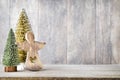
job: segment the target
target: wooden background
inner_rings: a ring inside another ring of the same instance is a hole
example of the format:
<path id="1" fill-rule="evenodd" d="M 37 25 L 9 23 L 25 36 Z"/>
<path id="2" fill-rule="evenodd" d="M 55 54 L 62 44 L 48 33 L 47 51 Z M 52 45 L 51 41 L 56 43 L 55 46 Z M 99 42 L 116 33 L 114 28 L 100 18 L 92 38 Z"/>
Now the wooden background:
<path id="1" fill-rule="evenodd" d="M 120 0 L 0 0 L 0 59 L 2 59 L 4 49 L 9 29 L 11 28 L 15 29 L 20 12 L 23 7 L 26 11 L 37 41 L 44 41 L 47 43 L 43 50 L 39 50 L 40 58 L 44 64 L 119 64 L 120 62 L 120 9 Z"/>

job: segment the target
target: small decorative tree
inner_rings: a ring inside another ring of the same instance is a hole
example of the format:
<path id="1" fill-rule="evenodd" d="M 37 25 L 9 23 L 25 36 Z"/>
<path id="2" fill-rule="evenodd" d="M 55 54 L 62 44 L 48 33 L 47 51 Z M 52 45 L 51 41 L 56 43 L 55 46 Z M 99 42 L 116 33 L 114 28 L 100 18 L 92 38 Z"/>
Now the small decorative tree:
<path id="1" fill-rule="evenodd" d="M 22 9 L 22 13 L 21 11 L 18 21 L 18 22 L 15 33 L 16 41 L 17 43 L 21 43 L 25 41 L 26 39 L 25 40 L 25 35 L 27 31 L 32 31 L 31 26 L 29 23 L 29 21 L 26 13 L 24 9 Z M 24 63 L 26 59 L 27 52 L 24 51 L 20 49 L 18 49 L 19 58 L 21 63 Z"/>
<path id="2" fill-rule="evenodd" d="M 17 66 L 19 63 L 18 53 L 17 49 L 18 51 L 17 46 L 15 43 L 15 37 L 14 33 L 12 29 L 10 29 L 8 36 L 7 41 L 4 52 L 3 58 L 2 62 L 4 66 L 5 64 L 5 72 L 12 72 L 17 71 Z"/>

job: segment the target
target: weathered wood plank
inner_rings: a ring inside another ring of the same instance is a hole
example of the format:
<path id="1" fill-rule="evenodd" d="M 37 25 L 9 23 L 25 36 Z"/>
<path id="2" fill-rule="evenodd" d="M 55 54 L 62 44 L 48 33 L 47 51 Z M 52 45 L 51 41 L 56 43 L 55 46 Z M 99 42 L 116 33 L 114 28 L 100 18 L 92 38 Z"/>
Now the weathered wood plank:
<path id="1" fill-rule="evenodd" d="M 9 21 L 9 0 L 0 0 L 0 65 L 1 63 L 3 54 L 5 45 L 7 40 L 8 32 L 10 28 L 9 23 L 10 19 Z"/>
<path id="2" fill-rule="evenodd" d="M 66 0 L 39 0 L 39 21 L 38 25 L 39 24 L 38 32 L 39 36 L 38 34 L 39 41 L 45 41 L 46 43 L 46 44 L 45 48 L 40 51 L 40 57 L 43 63 L 47 63 L 50 64 L 54 63 L 55 64 L 60 63 L 64 63 L 62 64 L 66 63 L 67 46 L 67 23 L 66 25 L 67 21 L 66 19 L 67 13 L 67 5 Z"/>
<path id="3" fill-rule="evenodd" d="M 96 64 L 109 64 L 111 63 L 112 55 L 112 51 L 111 36 L 111 13 L 110 15 L 111 11 L 111 0 L 96 0 Z"/>
<path id="4" fill-rule="evenodd" d="M 25 80 L 119 80 L 119 78 L 111 78 L 113 79 L 109 78 L 65 78 L 67 77 L 63 78 L 59 78 L 53 77 L 55 78 L 45 77 L 46 78 L 42 77 L 44 78 L 34 77 L 30 78 L 30 77 L 21 78 L 21 77 L 14 78 L 12 77 L 6 78 L 2 77 L 4 78 L 0 78 L 0 80 L 22 80 L 20 79 Z"/>
<path id="5" fill-rule="evenodd" d="M 112 59 L 112 63 L 118 63 L 116 64 L 120 63 L 120 0 L 112 0 L 111 2 L 112 6 L 111 13 L 111 27 L 112 29 L 111 34 L 112 48 L 113 54 L 111 55 L 113 55 Z"/>
<path id="6" fill-rule="evenodd" d="M 8 73 L 4 72 L 5 71 L 1 68 L 3 68 L 0 64 L 0 78 L 3 77 L 7 78 L 8 77 L 23 77 L 21 78 L 25 77 L 23 78 L 27 77 L 32 78 L 32 77 L 43 78 L 43 77 L 45 78 L 49 77 L 47 78 L 120 78 L 120 65 L 45 65 L 43 66 L 43 70 L 37 71 L 31 71 L 25 70 L 24 72 L 22 71 L 16 72 L 12 72 Z"/>
<path id="7" fill-rule="evenodd" d="M 26 0 L 10 0 L 10 26 L 15 30 L 16 29 L 16 25 L 18 21 L 20 13 L 24 7 L 24 9 L 25 9 L 29 19 L 29 21 L 31 25 L 33 31 L 35 35 L 35 39 L 37 40 L 38 36 L 38 31 L 37 33 L 38 27 L 38 0 L 30 0 L 32 1 Z"/>
<path id="8" fill-rule="evenodd" d="M 111 78 L 113 79 L 109 78 L 65 78 L 67 77 L 63 78 L 59 78 L 53 77 L 55 78 L 45 77 L 41 78 L 37 77 L 31 77 L 33 78 L 27 77 L 23 78 L 19 77 L 15 78 L 11 77 L 6 78 L 2 77 L 4 78 L 0 78 L 0 80 L 22 80 L 20 79 L 25 80 L 119 80 L 119 78 Z"/>
<path id="9" fill-rule="evenodd" d="M 68 40 L 67 45 L 68 43 L 67 48 L 67 59 L 69 64 L 94 64 L 95 62 L 95 19 L 96 21 L 95 16 L 95 0 L 70 0 L 69 4 L 70 4 L 69 10 L 70 9 L 68 13 L 69 13 L 69 17 L 68 22 L 69 20 L 68 32 L 67 37 L 68 35 L 67 42 Z"/>

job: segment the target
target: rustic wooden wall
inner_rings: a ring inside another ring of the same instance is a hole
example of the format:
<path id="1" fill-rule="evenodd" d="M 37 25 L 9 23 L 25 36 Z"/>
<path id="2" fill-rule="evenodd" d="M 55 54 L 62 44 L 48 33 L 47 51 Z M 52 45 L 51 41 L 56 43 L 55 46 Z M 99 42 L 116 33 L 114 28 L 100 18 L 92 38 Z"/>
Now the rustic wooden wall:
<path id="1" fill-rule="evenodd" d="M 68 22 L 69 21 L 68 25 L 70 26 L 68 26 L 67 43 L 68 43 L 67 48 L 67 57 L 68 63 L 76 64 L 80 63 L 78 64 L 95 64 L 95 22 L 96 24 L 95 17 L 96 17 L 95 14 L 95 0 L 69 0 L 69 7 L 68 7 L 69 9 L 68 14 L 69 12 L 68 16 L 69 16 Z"/>
<path id="2" fill-rule="evenodd" d="M 12 27 L 15 31 L 15 29 L 20 12 L 22 8 L 25 8 L 27 13 L 35 35 L 37 41 L 44 41 L 47 43 L 45 47 L 45 48 L 40 51 L 39 50 L 40 58 L 44 64 L 67 64 L 65 63 L 72 64 L 116 64 L 120 63 L 120 54 L 119 56 L 120 50 L 120 0 L 0 0 L 0 52 L 0 58 L 2 59 L 3 52 L 8 32 L 9 28 Z"/>

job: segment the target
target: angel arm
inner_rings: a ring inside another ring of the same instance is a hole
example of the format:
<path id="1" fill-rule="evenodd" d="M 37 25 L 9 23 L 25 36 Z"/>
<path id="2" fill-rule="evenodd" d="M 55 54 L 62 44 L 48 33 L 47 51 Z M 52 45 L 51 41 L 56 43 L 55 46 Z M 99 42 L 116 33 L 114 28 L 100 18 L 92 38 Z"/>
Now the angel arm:
<path id="1" fill-rule="evenodd" d="M 45 46 L 46 42 L 38 42 L 36 41 L 37 44 L 39 49 L 41 49 Z"/>

